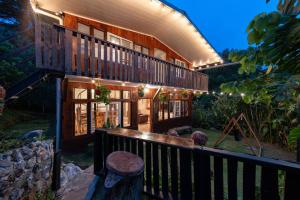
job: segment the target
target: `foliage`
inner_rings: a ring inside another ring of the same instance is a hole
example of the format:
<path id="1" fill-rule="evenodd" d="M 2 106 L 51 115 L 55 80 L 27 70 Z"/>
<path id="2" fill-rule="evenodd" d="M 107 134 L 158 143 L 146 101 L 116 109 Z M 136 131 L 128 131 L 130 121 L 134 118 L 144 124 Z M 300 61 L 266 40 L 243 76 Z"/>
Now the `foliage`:
<path id="1" fill-rule="evenodd" d="M 103 86 L 97 86 L 95 90 L 95 97 L 96 101 L 104 103 L 106 105 L 108 105 L 110 101 L 109 98 L 109 96 L 111 92 L 107 87 L 102 85 Z"/>
<path id="2" fill-rule="evenodd" d="M 229 97 L 225 95 L 217 96 L 218 95 L 211 96 L 207 95 L 203 95 L 198 97 L 193 101 L 193 116 L 192 114 L 193 123 L 194 127 L 209 128 L 213 127 L 217 129 L 222 130 L 230 118 L 237 113 L 238 105 L 241 99 L 237 98 L 229 98 Z"/>
<path id="3" fill-rule="evenodd" d="M 34 199 L 37 200 L 54 200 L 58 199 L 55 194 L 51 189 L 52 188 L 49 188 L 45 191 L 41 192 L 37 192 L 35 195 Z"/>
<path id="4" fill-rule="evenodd" d="M 144 89 L 146 89 L 142 86 L 139 86 L 138 89 L 138 96 L 140 97 L 144 97 Z"/>
<path id="5" fill-rule="evenodd" d="M 160 102 L 166 102 L 168 99 L 168 95 L 165 93 L 160 93 L 158 97 Z"/>
<path id="6" fill-rule="evenodd" d="M 297 139 L 299 139 L 300 137 L 300 126 L 293 128 L 290 132 L 288 136 L 288 144 L 290 149 L 295 149 L 297 145 Z"/>
<path id="7" fill-rule="evenodd" d="M 223 93 L 243 94 L 242 102 L 239 106 L 240 112 L 244 112 L 249 119 L 256 132 L 263 139 L 270 142 L 279 142 L 283 145 L 287 145 L 287 137 L 289 130 L 295 126 L 296 122 L 296 106 L 297 96 L 300 90 L 299 78 L 293 74 L 300 72 L 300 56 L 299 52 L 300 42 L 300 22 L 298 17 L 299 13 L 299 2 L 293 1 L 279 1 L 278 11 L 270 13 L 263 13 L 256 16 L 250 23 L 247 29 L 248 35 L 248 42 L 251 46 L 246 50 L 236 51 L 230 52 L 229 59 L 234 62 L 240 62 L 241 65 L 238 71 L 240 74 L 245 76 L 244 80 L 234 81 L 220 85 Z"/>

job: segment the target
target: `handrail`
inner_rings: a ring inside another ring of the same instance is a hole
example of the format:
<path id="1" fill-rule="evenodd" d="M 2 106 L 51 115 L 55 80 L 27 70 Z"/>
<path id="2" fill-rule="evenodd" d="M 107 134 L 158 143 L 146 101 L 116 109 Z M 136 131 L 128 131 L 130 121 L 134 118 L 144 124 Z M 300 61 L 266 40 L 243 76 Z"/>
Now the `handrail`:
<path id="1" fill-rule="evenodd" d="M 266 166 L 275 165 L 281 169 L 289 169 L 300 170 L 300 164 L 295 162 L 280 160 L 275 159 L 271 158 L 261 157 L 256 157 L 258 156 L 242 153 L 232 152 L 225 150 L 218 149 L 207 147 L 200 147 L 199 145 L 195 145 L 191 139 L 171 136 L 167 135 L 152 133 L 146 133 L 140 132 L 136 130 L 117 128 L 113 129 L 97 129 L 100 130 L 105 130 L 109 134 L 134 139 L 166 145 L 171 146 L 175 146 L 179 148 L 189 149 L 192 150 L 196 150 L 202 153 L 208 154 L 212 156 L 220 156 L 224 158 L 229 158 L 234 159 L 238 161 L 245 162 L 245 161 L 250 162 L 254 162 L 259 165 Z"/>
<path id="2" fill-rule="evenodd" d="M 98 38 L 84 33 L 55 24 L 53 25 L 36 23 L 36 63 L 38 68 L 41 68 L 59 71 L 68 75 L 86 76 L 96 78 L 113 80 L 137 83 L 150 84 L 161 86 L 166 86 L 190 89 L 204 90 L 208 90 L 208 75 L 198 72 L 142 53 Z"/>
<path id="3" fill-rule="evenodd" d="M 148 133 L 142 133 L 134 130 L 124 129 L 96 129 L 94 137 L 94 173 L 100 176 L 105 168 L 106 157 L 113 151 L 127 151 L 136 154 L 145 160 L 144 183 L 144 192 L 159 199 L 169 199 L 170 195 L 174 199 L 228 199 L 238 199 L 238 197 L 243 197 L 243 199 L 255 199 L 255 194 L 259 192 L 262 200 L 277 199 L 281 197 L 286 200 L 293 199 L 298 195 L 298 183 L 300 179 L 300 164 L 275 159 L 258 157 L 251 155 L 239 153 L 235 153 L 223 150 L 202 147 L 195 145 L 191 139 L 177 137 L 160 134 Z M 279 187 L 283 187 L 284 192 L 278 190 Z M 280 181 L 284 175 L 284 184 Z M 257 180 L 261 182 L 257 186 Z M 240 178 L 243 184 L 240 184 Z"/>
<path id="4" fill-rule="evenodd" d="M 109 41 L 98 38 L 94 36 L 90 35 L 87 34 L 71 28 L 67 28 L 63 26 L 56 23 L 52 24 L 56 27 L 63 29 L 66 29 L 76 33 L 80 33 L 82 38 L 84 38 L 84 36 L 87 36 L 89 38 L 89 42 L 92 38 L 94 38 L 98 41 L 112 45 L 118 48 L 126 49 L 127 50 L 131 52 L 133 52 L 146 57 L 153 58 L 156 60 L 157 60 L 166 64 L 170 64 L 182 69 L 191 71 L 194 72 L 188 68 L 183 67 L 165 60 L 151 56 L 148 55 L 141 52 L 135 51 L 137 50 L 127 48 L 123 46 L 113 43 Z M 200 72 L 196 72 L 205 76 L 209 76 L 207 74 Z"/>

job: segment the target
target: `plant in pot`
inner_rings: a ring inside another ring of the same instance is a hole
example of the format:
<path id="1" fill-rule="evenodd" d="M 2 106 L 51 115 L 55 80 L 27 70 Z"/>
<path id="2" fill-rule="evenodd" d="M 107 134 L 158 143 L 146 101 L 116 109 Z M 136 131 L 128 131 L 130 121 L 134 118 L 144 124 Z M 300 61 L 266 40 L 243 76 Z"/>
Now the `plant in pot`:
<path id="1" fill-rule="evenodd" d="M 183 90 L 181 93 L 182 97 L 184 98 L 188 98 L 189 94 L 187 90 Z"/>
<path id="2" fill-rule="evenodd" d="M 106 86 L 97 86 L 95 90 L 95 100 L 98 102 L 105 103 L 103 104 L 108 105 L 110 101 L 109 98 L 109 96 L 111 92 Z M 111 128 L 111 124 L 109 119 L 108 117 L 104 126 L 106 128 Z"/>
<path id="3" fill-rule="evenodd" d="M 138 96 L 140 97 L 144 97 L 144 91 L 145 87 L 143 86 L 139 86 L 138 89 Z"/>
<path id="4" fill-rule="evenodd" d="M 168 97 L 167 93 L 160 93 L 158 97 L 160 102 L 166 102 L 168 99 Z"/>

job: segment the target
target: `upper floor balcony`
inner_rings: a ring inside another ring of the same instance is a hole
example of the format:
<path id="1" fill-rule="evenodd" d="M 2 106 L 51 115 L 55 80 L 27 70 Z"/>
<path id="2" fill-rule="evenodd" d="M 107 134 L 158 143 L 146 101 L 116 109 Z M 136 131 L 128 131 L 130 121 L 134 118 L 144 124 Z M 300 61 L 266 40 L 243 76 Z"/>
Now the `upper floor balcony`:
<path id="1" fill-rule="evenodd" d="M 130 82 L 140 84 L 148 84 L 160 86 L 176 87 L 181 88 L 204 91 L 208 91 L 208 76 L 203 74 L 145 54 L 133 50 L 80 32 L 57 25 L 54 25 L 37 22 L 35 27 L 36 35 L 36 63 L 38 68 L 40 68 L 62 73 L 68 75 L 72 75 L 81 76 L 126 82 Z"/>

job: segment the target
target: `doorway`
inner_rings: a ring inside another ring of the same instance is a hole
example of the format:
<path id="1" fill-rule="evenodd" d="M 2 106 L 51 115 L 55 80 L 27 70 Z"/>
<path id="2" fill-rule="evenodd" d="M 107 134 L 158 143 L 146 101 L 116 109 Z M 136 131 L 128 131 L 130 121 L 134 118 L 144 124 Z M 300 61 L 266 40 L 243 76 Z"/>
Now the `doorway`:
<path id="1" fill-rule="evenodd" d="M 139 99 L 138 102 L 138 130 L 142 132 L 150 132 L 151 130 L 151 100 L 149 99 Z"/>

